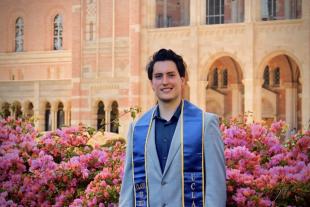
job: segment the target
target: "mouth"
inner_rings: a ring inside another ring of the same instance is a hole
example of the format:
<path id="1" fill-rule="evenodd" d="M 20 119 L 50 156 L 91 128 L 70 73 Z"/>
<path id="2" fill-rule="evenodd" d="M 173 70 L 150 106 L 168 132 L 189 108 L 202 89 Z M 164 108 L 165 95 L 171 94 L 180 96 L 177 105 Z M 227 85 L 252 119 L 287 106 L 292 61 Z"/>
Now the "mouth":
<path id="1" fill-rule="evenodd" d="M 167 93 L 171 91 L 173 89 L 171 88 L 162 88 L 161 91 L 165 93 Z"/>

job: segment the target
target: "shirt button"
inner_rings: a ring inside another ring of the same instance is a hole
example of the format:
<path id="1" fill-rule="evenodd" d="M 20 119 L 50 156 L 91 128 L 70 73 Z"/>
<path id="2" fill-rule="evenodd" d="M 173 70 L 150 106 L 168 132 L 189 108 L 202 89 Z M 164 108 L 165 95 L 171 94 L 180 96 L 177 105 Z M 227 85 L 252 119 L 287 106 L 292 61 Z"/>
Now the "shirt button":
<path id="1" fill-rule="evenodd" d="M 161 185 L 166 185 L 166 183 L 167 182 L 163 181 L 162 180 Z M 164 205 L 166 205 L 165 203 Z"/>
<path id="2" fill-rule="evenodd" d="M 166 207 L 167 206 L 165 202 L 162 206 L 162 207 Z"/>
<path id="3" fill-rule="evenodd" d="M 168 158 L 166 156 L 162 158 L 165 160 Z"/>

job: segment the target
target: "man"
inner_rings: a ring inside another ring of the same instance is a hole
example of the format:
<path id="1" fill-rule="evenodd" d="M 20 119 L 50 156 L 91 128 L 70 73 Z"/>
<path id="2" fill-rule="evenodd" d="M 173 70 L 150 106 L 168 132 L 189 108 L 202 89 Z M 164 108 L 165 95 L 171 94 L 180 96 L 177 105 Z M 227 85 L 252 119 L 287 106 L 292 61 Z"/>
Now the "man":
<path id="1" fill-rule="evenodd" d="M 224 147 L 220 135 L 218 119 L 215 115 L 203 111 L 189 102 L 182 99 L 182 92 L 185 82 L 185 64 L 182 58 L 171 50 L 162 49 L 155 53 L 147 67 L 147 73 L 157 100 L 158 104 L 142 116 L 136 123 L 131 125 L 129 131 L 123 180 L 120 198 L 120 207 L 146 206 L 151 207 L 168 207 L 195 206 L 218 207 L 226 206 L 226 189 Z"/>

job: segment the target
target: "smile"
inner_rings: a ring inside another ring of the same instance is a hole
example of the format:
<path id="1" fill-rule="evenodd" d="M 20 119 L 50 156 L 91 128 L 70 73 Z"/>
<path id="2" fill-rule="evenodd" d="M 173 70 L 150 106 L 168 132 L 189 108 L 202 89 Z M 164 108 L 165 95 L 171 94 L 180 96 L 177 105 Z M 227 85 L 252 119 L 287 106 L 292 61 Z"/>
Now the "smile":
<path id="1" fill-rule="evenodd" d="M 171 88 L 164 88 L 160 90 L 163 92 L 169 92 L 173 89 Z"/>

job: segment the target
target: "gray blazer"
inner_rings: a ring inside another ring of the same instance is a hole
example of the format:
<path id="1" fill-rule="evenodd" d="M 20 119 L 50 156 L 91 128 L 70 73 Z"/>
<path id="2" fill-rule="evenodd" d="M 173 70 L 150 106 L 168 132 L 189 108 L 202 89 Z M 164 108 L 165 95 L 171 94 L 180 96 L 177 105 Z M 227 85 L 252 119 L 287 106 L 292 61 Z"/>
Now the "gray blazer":
<path id="1" fill-rule="evenodd" d="M 155 141 L 155 123 L 152 126 L 147 146 L 147 166 L 149 194 L 149 207 L 159 207 L 163 206 L 168 207 L 182 207 L 181 172 L 181 159 L 180 136 L 180 119 L 179 119 L 170 147 L 166 165 L 163 173 L 162 173 L 156 150 Z M 216 115 L 209 113 L 205 113 L 205 125 L 204 123 L 205 131 L 204 147 L 205 153 L 205 180 L 206 184 L 205 189 L 205 203 L 206 207 L 222 207 L 226 206 L 226 176 L 224 152 L 224 146 L 221 137 L 218 119 Z M 121 207 L 134 207 L 134 190 L 132 170 L 132 136 L 133 124 L 131 124 L 129 129 L 123 180 L 121 190 L 119 203 Z"/>

